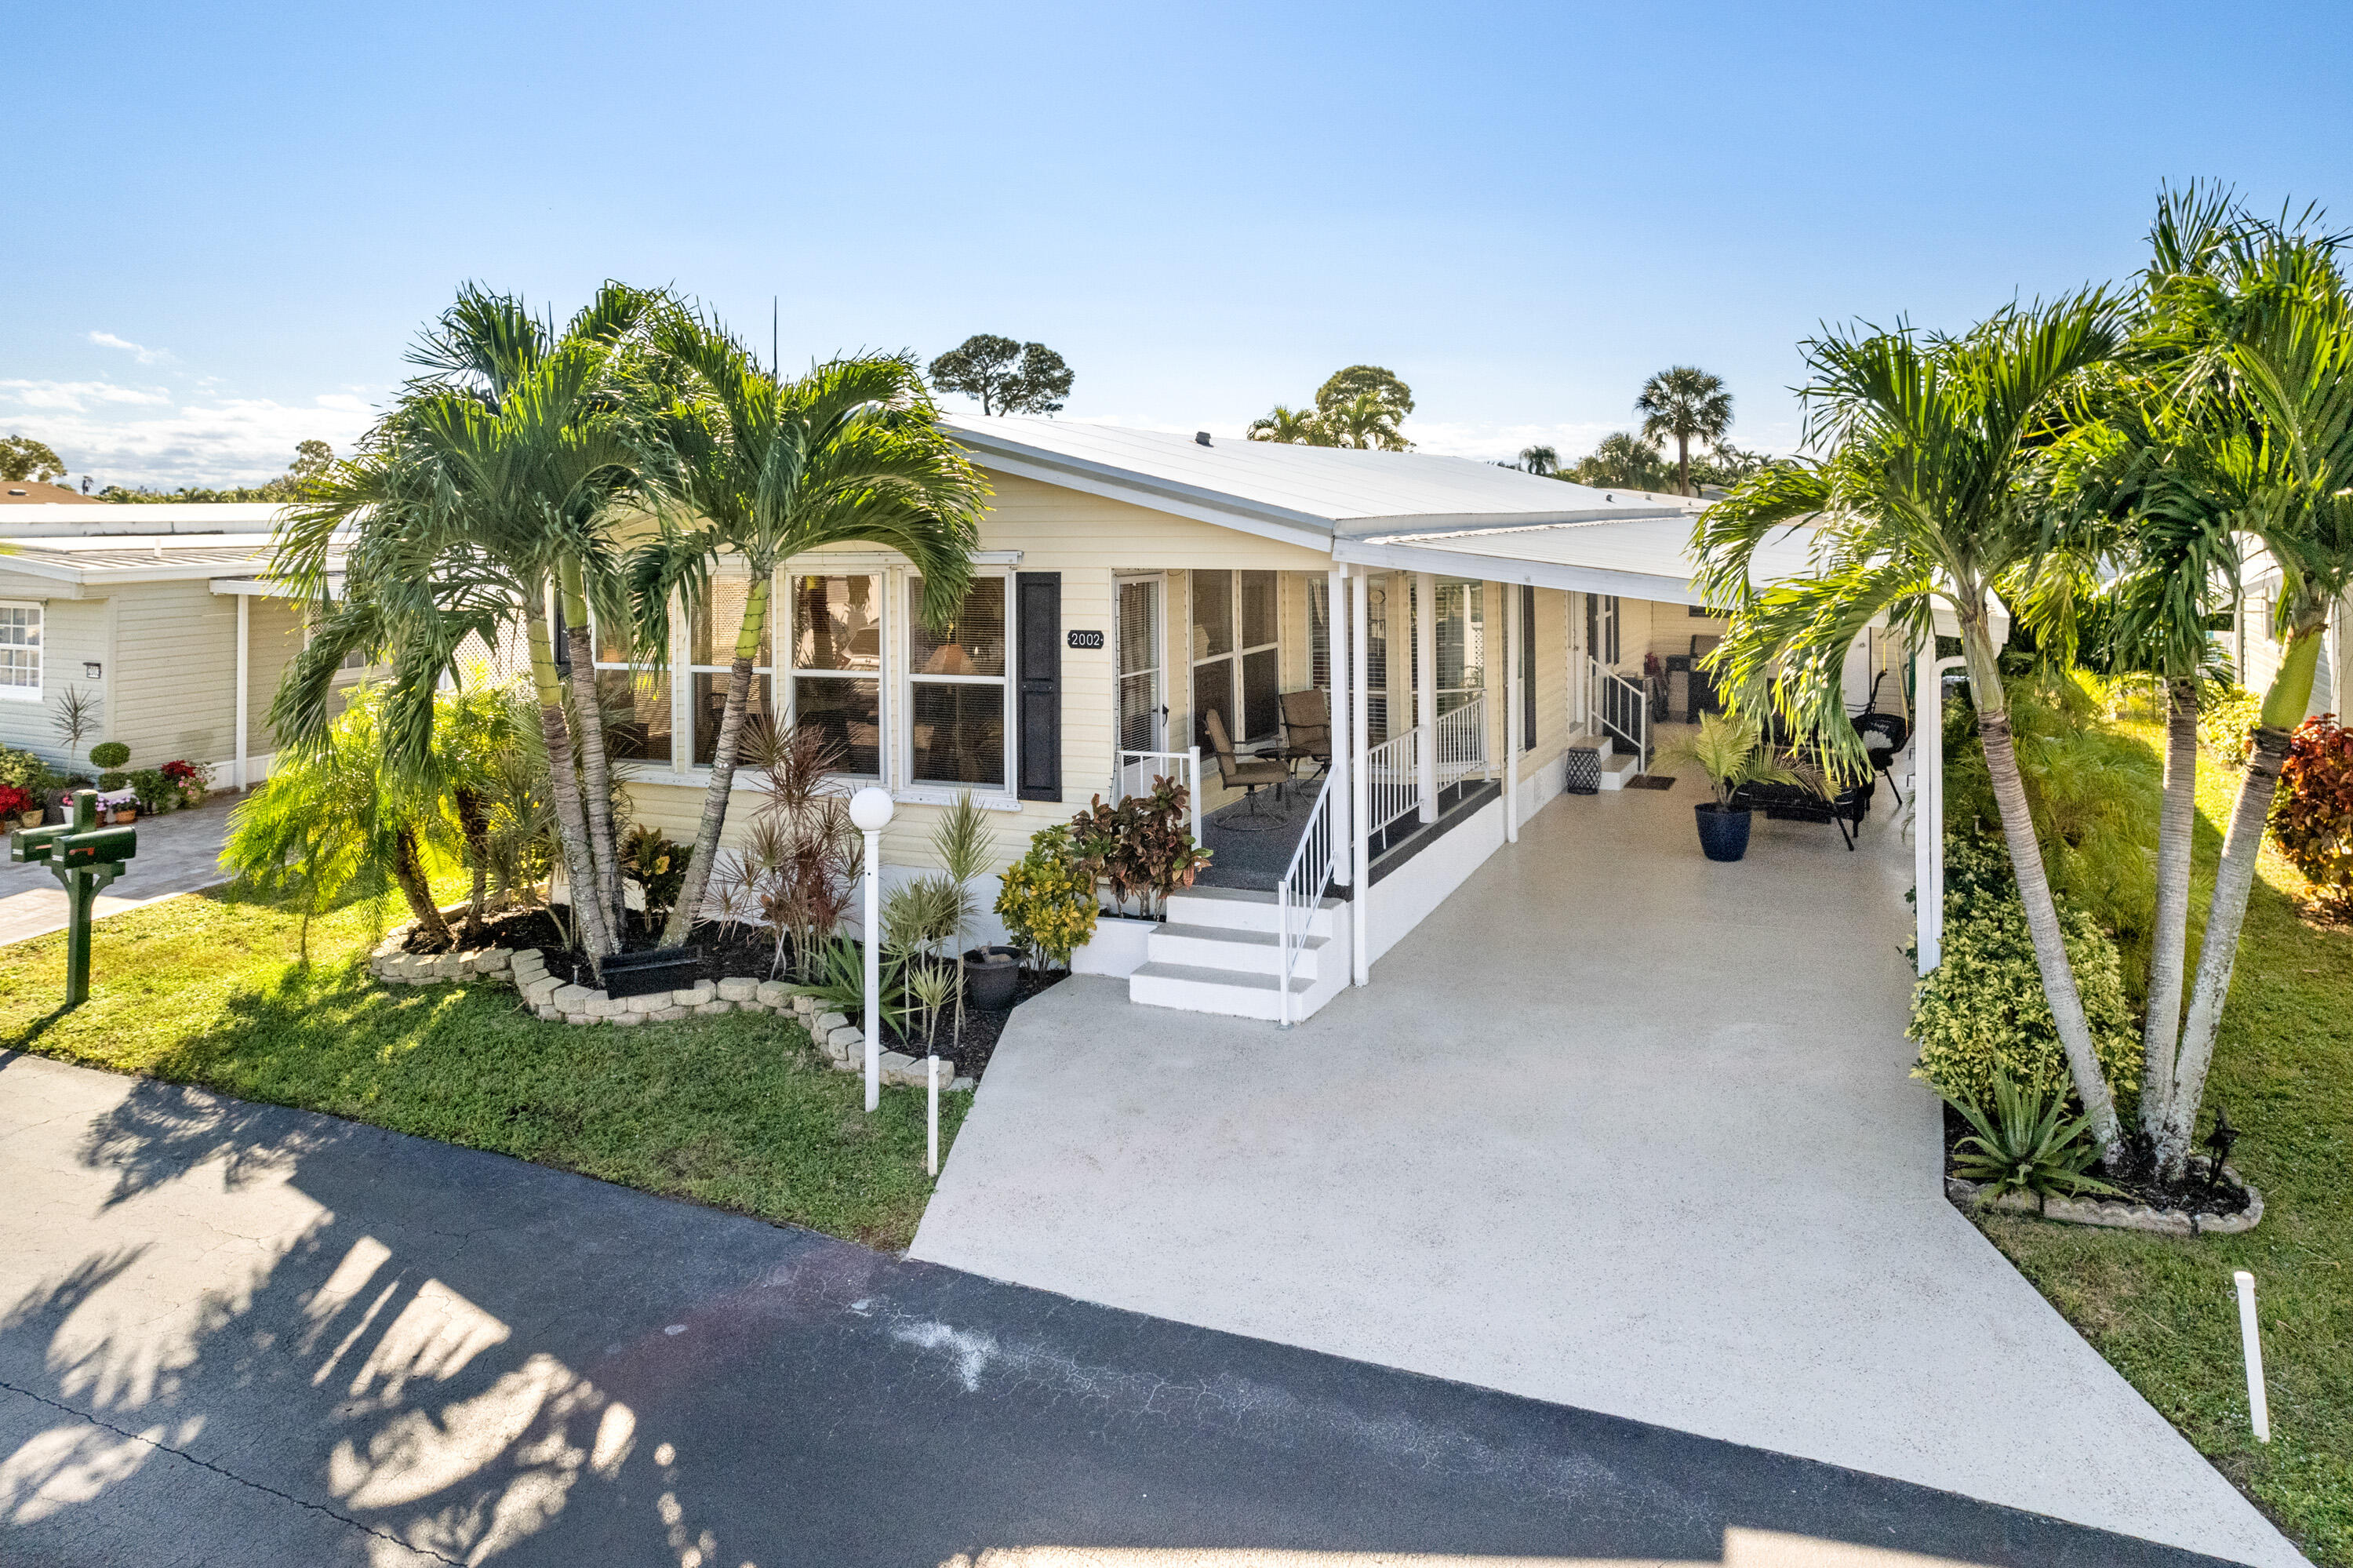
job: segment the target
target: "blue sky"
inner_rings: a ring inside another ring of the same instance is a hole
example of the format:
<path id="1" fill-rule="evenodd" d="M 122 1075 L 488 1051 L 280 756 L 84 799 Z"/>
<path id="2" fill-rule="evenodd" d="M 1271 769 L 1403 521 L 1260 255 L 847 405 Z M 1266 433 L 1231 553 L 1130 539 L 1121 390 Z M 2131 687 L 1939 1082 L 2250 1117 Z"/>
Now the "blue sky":
<path id="1" fill-rule="evenodd" d="M 1181 6 L 405 4 L 395 6 L 115 5 L 23 6 L 12 19 L 11 212 L 0 259 L 0 431 L 38 435 L 100 482 L 230 482 L 276 472 L 305 435 L 347 446 L 401 376 L 406 343 L 469 277 L 568 309 L 606 275 L 689 291 L 765 344 L 775 295 L 786 366 L 855 346 L 940 351 L 980 330 L 1051 344 L 1078 373 L 1067 417 L 1228 433 L 1352 361 L 1387 364 L 1415 388 L 1410 434 L 1427 450 L 1498 458 L 1541 439 L 1572 455 L 1617 427 L 1645 375 L 1686 361 L 1723 375 L 1736 397 L 1736 442 L 1778 451 L 1795 445 L 1799 341 L 1826 318 L 1963 324 L 2005 301 L 2131 272 L 2159 181 L 2221 177 L 2262 202 L 2320 200 L 2351 221 L 2345 5 L 1517 5 Z"/>

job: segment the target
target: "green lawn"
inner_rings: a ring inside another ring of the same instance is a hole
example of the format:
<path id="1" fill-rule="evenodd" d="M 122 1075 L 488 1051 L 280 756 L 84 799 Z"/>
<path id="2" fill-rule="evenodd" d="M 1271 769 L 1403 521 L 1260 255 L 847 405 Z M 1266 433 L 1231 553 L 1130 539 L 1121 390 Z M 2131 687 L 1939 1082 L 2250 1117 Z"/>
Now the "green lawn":
<path id="1" fill-rule="evenodd" d="M 200 1085 L 247 1099 L 295 1106 L 534 1161 L 893 1249 L 909 1244 L 926 1202 L 923 1091 L 886 1086 L 879 1113 L 863 1113 L 861 1080 L 826 1066 L 788 1016 L 745 1012 L 628 1029 L 545 1023 L 522 1012 L 512 991 L 475 983 L 384 988 L 369 982 L 363 965 L 378 935 L 365 906 L 349 906 L 313 923 L 310 968 L 296 962 L 296 919 L 274 902 L 225 891 L 173 899 L 97 923 L 91 1001 L 69 1015 L 54 1012 L 63 985 L 63 935 L 0 948 L 0 1044 L 100 1067 Z M 942 1097 L 944 1149 L 969 1099 Z"/>
<path id="2" fill-rule="evenodd" d="M 2006 1216 L 1982 1219 L 1984 1231 L 2155 1406 L 2249 1492 L 2317 1563 L 2353 1568 L 2353 932 L 2308 926 L 2297 914 L 2298 873 L 2268 852 L 2253 897 L 2207 1098 L 2245 1131 L 2232 1162 L 2265 1194 L 2265 1218 L 2250 1235 L 2183 1240 L 2086 1229 Z M 2274 1442 L 2256 1446 L 2249 1428 L 2232 1271 L 2253 1273 L 2261 1308 Z M 2238 777 L 2210 763 L 2201 770 L 2199 918 Z"/>

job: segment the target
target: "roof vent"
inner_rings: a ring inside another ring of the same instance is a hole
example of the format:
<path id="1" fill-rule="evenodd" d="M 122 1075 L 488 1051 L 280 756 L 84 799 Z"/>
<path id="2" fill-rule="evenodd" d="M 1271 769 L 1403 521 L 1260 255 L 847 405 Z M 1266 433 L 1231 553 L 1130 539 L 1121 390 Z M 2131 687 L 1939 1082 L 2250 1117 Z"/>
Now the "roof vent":
<path id="1" fill-rule="evenodd" d="M 1205 430 L 1196 432 L 1195 439 L 1196 443 L 1204 447 L 1208 447 L 1212 445 L 1210 433 Z"/>

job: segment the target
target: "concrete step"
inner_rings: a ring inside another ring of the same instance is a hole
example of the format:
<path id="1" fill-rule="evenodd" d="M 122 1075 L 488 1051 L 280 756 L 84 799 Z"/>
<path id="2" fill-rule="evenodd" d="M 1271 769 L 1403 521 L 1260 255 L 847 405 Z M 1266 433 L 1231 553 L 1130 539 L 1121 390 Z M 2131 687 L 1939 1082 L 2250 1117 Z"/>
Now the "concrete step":
<path id="1" fill-rule="evenodd" d="M 1602 731 L 1588 728 L 1572 731 L 1566 744 L 1571 748 L 1596 750 L 1604 760 L 1612 756 L 1616 742 L 1614 737 Z"/>
<path id="2" fill-rule="evenodd" d="M 1169 895 L 1165 916 L 1170 924 L 1274 933 L 1281 918 L 1276 894 L 1271 891 L 1198 886 Z M 1307 913 L 1307 931 L 1314 936 L 1331 937 L 1345 919 L 1345 901 L 1326 897 Z"/>
<path id="3" fill-rule="evenodd" d="M 1131 1001 L 1187 1011 L 1275 1021 L 1280 1019 L 1281 1002 L 1275 976 L 1269 974 L 1242 974 L 1231 970 L 1155 960 L 1137 969 L 1129 978 Z M 1290 987 L 1298 1002 L 1297 1014 L 1303 1017 L 1314 1010 L 1307 1003 L 1318 982 L 1295 976 Z"/>
<path id="4" fill-rule="evenodd" d="M 1604 755 L 1600 765 L 1599 788 L 1604 790 L 1623 789 L 1630 779 L 1639 775 L 1639 759 L 1630 754 Z"/>
<path id="5" fill-rule="evenodd" d="M 1281 968 L 1280 938 L 1275 931 L 1237 930 L 1229 927 L 1171 923 L 1163 924 L 1147 941 L 1147 961 L 1271 976 Z M 1294 956 L 1293 977 L 1313 980 L 1321 976 L 1320 963 L 1328 952 L 1336 958 L 1336 948 L 1330 938 L 1307 935 Z"/>

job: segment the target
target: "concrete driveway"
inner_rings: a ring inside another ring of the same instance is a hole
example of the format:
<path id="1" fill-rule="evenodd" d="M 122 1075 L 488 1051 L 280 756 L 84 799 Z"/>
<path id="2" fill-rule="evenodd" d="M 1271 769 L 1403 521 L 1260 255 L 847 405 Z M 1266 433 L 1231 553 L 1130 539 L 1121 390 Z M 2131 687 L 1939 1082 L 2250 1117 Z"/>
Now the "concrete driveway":
<path id="1" fill-rule="evenodd" d="M 137 853 L 121 877 L 96 900 L 92 917 L 100 919 L 164 898 L 219 885 L 230 879 L 217 859 L 227 836 L 228 813 L 241 794 L 225 789 L 212 795 L 202 807 L 142 820 L 137 825 Z M 0 862 L 0 946 L 64 929 L 68 909 L 64 890 L 46 865 Z"/>
<path id="2" fill-rule="evenodd" d="M 1746 862 L 1716 866 L 1696 852 L 1690 779 L 1672 790 L 1558 799 L 1355 990 L 1295 1030 L 1130 1006 L 1117 982 L 1075 980 L 1022 1007 L 1001 1041 L 911 1255 L 1124 1308 L 1756 1445 L 2250 1563 L 2303 1560 L 1941 1197 L 1938 1106 L 1906 1073 L 1908 852 L 1884 803 L 1852 854 L 1831 828 L 1761 821 Z"/>

